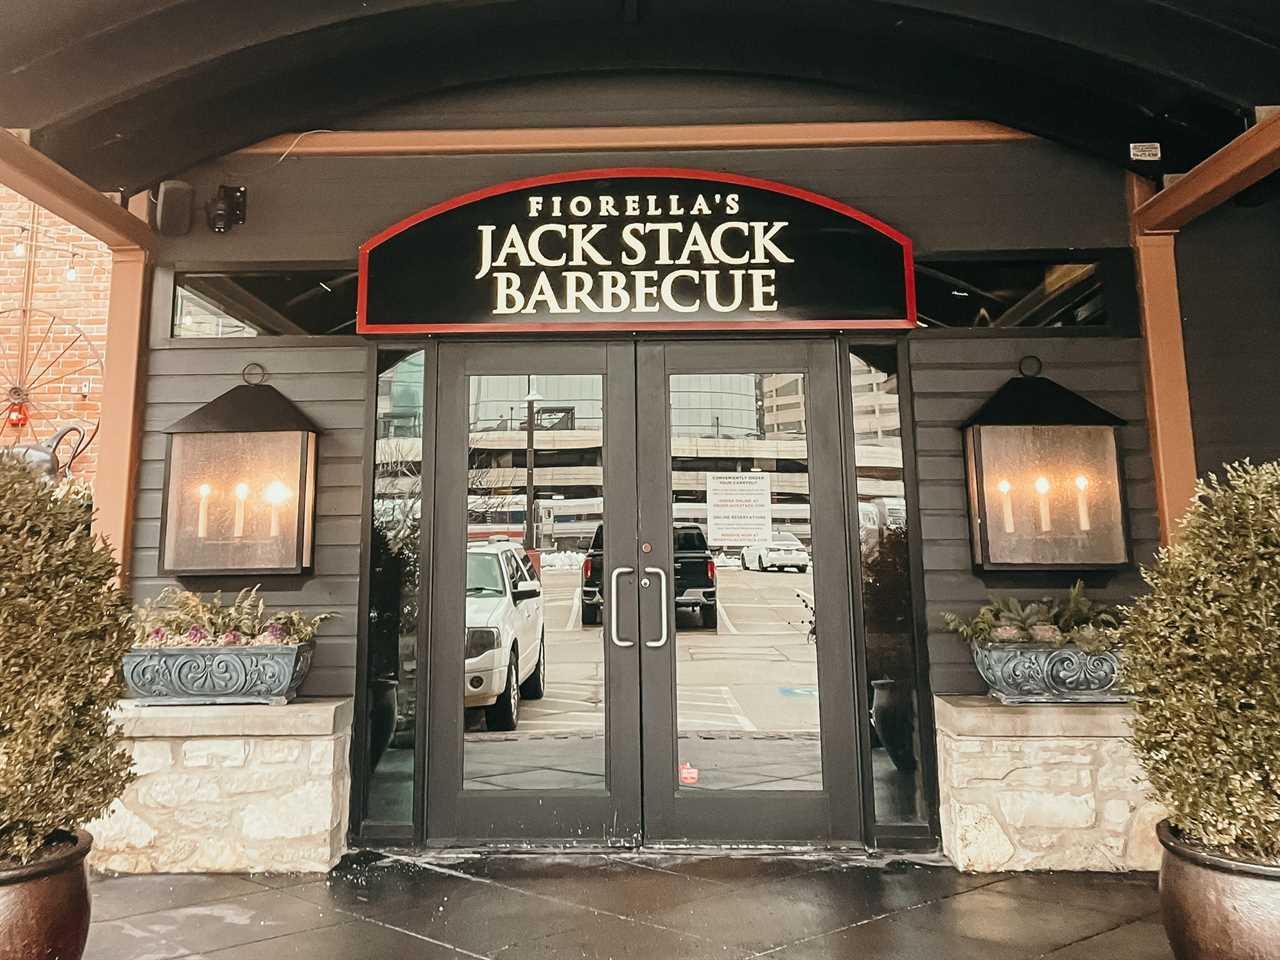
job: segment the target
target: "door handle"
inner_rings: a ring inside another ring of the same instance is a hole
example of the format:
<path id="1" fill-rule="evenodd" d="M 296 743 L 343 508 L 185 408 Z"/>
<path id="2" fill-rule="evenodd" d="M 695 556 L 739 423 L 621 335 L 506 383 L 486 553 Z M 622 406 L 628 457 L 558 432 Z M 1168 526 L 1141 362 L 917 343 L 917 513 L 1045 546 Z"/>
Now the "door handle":
<path id="1" fill-rule="evenodd" d="M 656 640 L 645 642 L 646 647 L 657 649 L 663 646 L 668 642 L 669 634 L 669 612 L 668 579 L 664 569 L 655 567 L 645 567 L 644 572 L 658 576 L 660 585 L 661 603 L 661 636 Z"/>
<path id="2" fill-rule="evenodd" d="M 620 575 L 635 573 L 634 568 L 628 567 L 614 567 L 610 577 L 610 634 L 612 643 L 616 646 L 623 648 L 634 647 L 635 640 L 624 640 L 619 637 L 618 632 L 617 601 L 619 592 L 618 583 Z"/>

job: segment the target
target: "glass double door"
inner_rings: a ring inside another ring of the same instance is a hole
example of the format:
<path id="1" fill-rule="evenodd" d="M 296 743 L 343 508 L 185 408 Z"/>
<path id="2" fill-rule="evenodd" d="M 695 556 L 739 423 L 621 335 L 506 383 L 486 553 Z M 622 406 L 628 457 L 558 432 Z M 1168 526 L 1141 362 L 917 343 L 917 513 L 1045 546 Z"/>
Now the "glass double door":
<path id="1" fill-rule="evenodd" d="M 431 505 L 423 534 L 427 601 L 426 836 L 438 843 L 508 842 L 636 846 L 646 843 L 841 843 L 861 840 L 862 812 L 854 659 L 849 543 L 834 341 L 720 341 L 442 344 L 435 351 L 434 454 L 423 462 Z"/>

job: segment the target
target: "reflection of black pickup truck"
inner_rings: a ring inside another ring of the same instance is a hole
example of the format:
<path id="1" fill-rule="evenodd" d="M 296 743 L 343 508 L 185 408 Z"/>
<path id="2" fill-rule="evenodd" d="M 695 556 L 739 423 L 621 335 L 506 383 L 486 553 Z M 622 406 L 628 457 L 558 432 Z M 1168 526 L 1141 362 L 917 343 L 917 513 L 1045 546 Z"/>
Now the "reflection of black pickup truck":
<path id="1" fill-rule="evenodd" d="M 675 606 L 679 609 L 696 609 L 700 614 L 702 626 L 712 628 L 717 626 L 716 583 L 715 565 L 702 529 L 696 524 L 676 523 L 673 527 L 673 553 Z M 584 626 L 595 625 L 601 622 L 604 601 L 603 524 L 597 527 L 582 567 L 582 622 Z"/>

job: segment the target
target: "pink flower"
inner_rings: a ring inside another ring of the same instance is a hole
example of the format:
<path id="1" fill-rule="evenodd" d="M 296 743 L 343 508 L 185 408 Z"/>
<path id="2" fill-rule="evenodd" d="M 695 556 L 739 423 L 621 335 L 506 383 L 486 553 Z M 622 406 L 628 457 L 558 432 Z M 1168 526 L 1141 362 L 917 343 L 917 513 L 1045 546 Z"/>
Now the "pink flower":
<path id="1" fill-rule="evenodd" d="M 1061 638 L 1061 632 L 1058 627 L 1052 624 L 1038 624 L 1031 627 L 1030 631 L 1033 639 L 1040 642 L 1057 643 Z"/>
<path id="2" fill-rule="evenodd" d="M 187 640 L 197 643 L 200 643 L 208 639 L 208 631 L 197 625 L 189 628 L 186 632 L 185 636 Z"/>
<path id="3" fill-rule="evenodd" d="M 1009 625 L 1002 625 L 994 628 L 991 632 L 992 640 L 1008 642 L 1022 639 L 1022 631 L 1017 626 Z"/>
<path id="4" fill-rule="evenodd" d="M 230 630 L 223 634 L 220 639 L 220 643 L 224 645 L 241 645 L 244 641 L 242 636 L 237 630 Z"/>

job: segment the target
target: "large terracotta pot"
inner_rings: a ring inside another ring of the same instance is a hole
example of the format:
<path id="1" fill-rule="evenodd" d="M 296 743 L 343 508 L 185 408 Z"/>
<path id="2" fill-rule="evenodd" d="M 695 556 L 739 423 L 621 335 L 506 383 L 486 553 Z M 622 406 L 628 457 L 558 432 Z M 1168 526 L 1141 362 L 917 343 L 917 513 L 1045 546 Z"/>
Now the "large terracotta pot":
<path id="1" fill-rule="evenodd" d="M 1177 960 L 1275 960 L 1280 949 L 1280 867 L 1228 859 L 1184 845 L 1166 820 L 1156 828 L 1164 849 L 1160 874 L 1160 895 L 1165 928 Z"/>
<path id="2" fill-rule="evenodd" d="M 73 846 L 68 846 L 54 856 L 25 866 L 0 870 L 0 960 L 80 960 L 87 940 L 90 920 L 90 902 L 85 861 L 93 840 L 87 832 L 78 831 Z"/>

